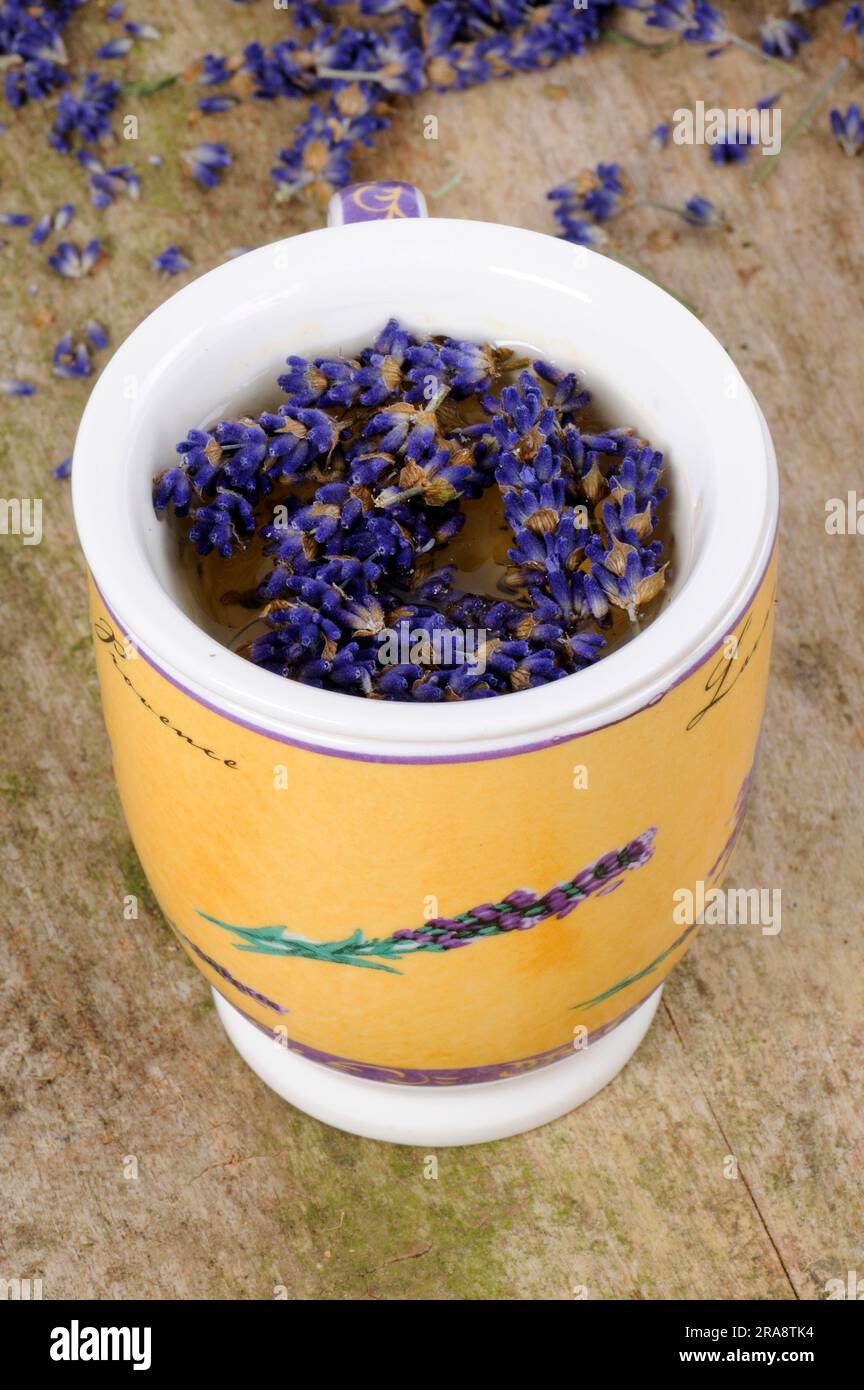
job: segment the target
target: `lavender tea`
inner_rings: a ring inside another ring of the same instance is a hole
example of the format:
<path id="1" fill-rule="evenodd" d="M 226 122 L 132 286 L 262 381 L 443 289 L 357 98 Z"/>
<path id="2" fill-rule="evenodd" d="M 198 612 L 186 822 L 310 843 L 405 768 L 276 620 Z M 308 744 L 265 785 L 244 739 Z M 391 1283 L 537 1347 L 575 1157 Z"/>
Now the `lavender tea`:
<path id="1" fill-rule="evenodd" d="M 670 538 L 662 455 L 630 428 L 606 427 L 574 374 L 503 348 L 441 337 L 416 338 L 392 318 L 371 345 L 352 357 L 290 358 L 277 384 L 286 398 L 271 411 L 193 430 L 177 445 L 178 461 L 154 480 L 154 507 L 169 514 L 191 591 L 221 640 L 248 659 L 285 678 L 366 698 L 424 701 L 476 699 L 518 692 L 577 673 L 637 633 L 657 613 L 669 566 Z"/>

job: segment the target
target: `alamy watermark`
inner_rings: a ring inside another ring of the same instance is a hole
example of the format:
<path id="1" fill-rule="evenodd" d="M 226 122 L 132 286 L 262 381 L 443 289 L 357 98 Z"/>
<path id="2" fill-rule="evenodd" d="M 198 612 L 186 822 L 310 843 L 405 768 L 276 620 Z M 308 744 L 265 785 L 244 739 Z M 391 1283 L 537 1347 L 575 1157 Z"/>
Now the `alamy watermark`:
<path id="1" fill-rule="evenodd" d="M 378 662 L 385 666 L 408 665 L 453 667 L 467 664 L 479 674 L 484 674 L 486 667 L 488 633 L 486 629 L 474 629 L 444 628 L 430 631 L 401 626 L 384 629 L 379 633 Z"/>
<path id="2" fill-rule="evenodd" d="M 131 1362 L 133 1370 L 148 1370 L 151 1365 L 151 1327 L 108 1327 L 82 1326 L 77 1319 L 73 1319 L 69 1327 L 58 1326 L 52 1329 L 49 1353 L 51 1361 L 112 1361 Z"/>
<path id="3" fill-rule="evenodd" d="M 764 888 L 706 888 L 704 881 L 698 880 L 693 890 L 684 886 L 673 891 L 673 921 L 679 925 L 759 925 L 763 935 L 772 936 L 779 934 L 782 925 L 781 890 Z"/>
<path id="4" fill-rule="evenodd" d="M 38 545 L 42 538 L 42 498 L 0 498 L 0 535 L 19 535 L 24 545 Z"/>
<path id="5" fill-rule="evenodd" d="M 828 1279 L 823 1286 L 828 1301 L 846 1300 L 859 1301 L 864 1300 L 864 1278 L 859 1278 L 856 1270 L 848 1270 L 845 1279 L 837 1277 Z"/>
<path id="6" fill-rule="evenodd" d="M 706 144 L 714 145 L 736 140 L 753 145 L 761 145 L 763 155 L 777 155 L 782 144 L 781 111 L 776 107 L 731 108 L 724 110 L 720 108 L 706 107 L 704 101 L 697 101 L 693 109 L 677 108 L 672 115 L 672 141 L 680 145 Z"/>
<path id="7" fill-rule="evenodd" d="M 829 498 L 825 504 L 825 532 L 830 535 L 864 535 L 864 497 L 859 497 L 857 491 L 849 490 L 845 498 Z"/>
<path id="8" fill-rule="evenodd" d="M 0 1277 L 0 1301 L 18 1301 L 43 1300 L 43 1282 L 41 1278 L 14 1278 Z"/>

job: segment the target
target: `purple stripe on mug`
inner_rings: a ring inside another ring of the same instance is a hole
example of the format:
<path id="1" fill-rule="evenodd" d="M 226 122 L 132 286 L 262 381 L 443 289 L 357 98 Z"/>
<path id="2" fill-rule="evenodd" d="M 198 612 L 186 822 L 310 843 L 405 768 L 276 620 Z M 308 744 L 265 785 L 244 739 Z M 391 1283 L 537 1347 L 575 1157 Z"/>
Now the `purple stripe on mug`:
<path id="1" fill-rule="evenodd" d="M 577 1054 L 572 1040 L 538 1054 L 500 1063 L 463 1068 L 429 1069 L 379 1065 L 359 1062 L 329 1053 L 288 1037 L 282 1026 L 272 1029 L 248 1013 L 227 996 L 220 985 L 211 982 L 211 987 L 245 1020 L 270 1041 L 311 1061 L 352 1076 L 391 1085 L 438 1087 L 473 1085 L 503 1080 L 545 1068 Z M 657 985 L 642 998 L 612 1020 L 591 1031 L 582 1044 L 581 1051 L 611 1034 L 651 1000 L 662 986 Z M 189 940 L 178 933 L 185 943 Z"/>

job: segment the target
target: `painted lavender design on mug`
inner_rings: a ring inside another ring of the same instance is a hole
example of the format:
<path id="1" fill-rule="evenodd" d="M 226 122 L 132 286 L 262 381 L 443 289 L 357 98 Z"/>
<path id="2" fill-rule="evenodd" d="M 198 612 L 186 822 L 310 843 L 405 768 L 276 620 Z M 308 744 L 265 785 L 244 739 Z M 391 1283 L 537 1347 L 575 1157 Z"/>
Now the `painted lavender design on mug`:
<path id="1" fill-rule="evenodd" d="M 393 960 L 418 952 L 442 952 L 469 945 L 484 938 L 532 928 L 554 916 L 561 920 L 588 898 L 618 888 L 626 871 L 641 867 L 652 857 L 657 827 L 651 827 L 618 849 L 601 856 L 565 882 L 556 885 L 540 896 L 528 889 L 515 889 L 499 902 L 482 904 L 452 918 L 434 918 L 417 929 L 402 929 L 385 938 L 366 939 L 359 929 L 344 939 L 331 942 L 316 942 L 300 937 L 281 924 L 254 928 L 230 924 L 199 910 L 201 917 L 240 938 L 234 945 L 241 951 L 285 957 L 296 957 L 399 973 L 393 966 L 378 963 L 382 960 Z"/>

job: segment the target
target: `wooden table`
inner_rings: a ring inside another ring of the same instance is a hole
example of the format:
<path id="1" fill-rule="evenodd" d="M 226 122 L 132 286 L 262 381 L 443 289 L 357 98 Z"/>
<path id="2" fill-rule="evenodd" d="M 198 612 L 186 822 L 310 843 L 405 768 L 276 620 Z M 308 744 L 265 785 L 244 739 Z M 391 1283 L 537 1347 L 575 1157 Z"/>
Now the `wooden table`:
<path id="1" fill-rule="evenodd" d="M 100 713 L 68 487 L 49 472 L 70 449 L 89 383 L 51 379 L 50 350 L 60 333 L 94 315 L 108 324 L 115 344 L 183 280 L 166 283 L 148 270 L 153 254 L 177 242 L 202 273 L 236 245 L 257 245 L 318 224 L 315 207 L 274 205 L 268 169 L 301 113 L 297 104 L 251 105 L 186 126 L 198 92 L 180 82 L 156 95 L 124 98 L 140 121 L 139 140 L 114 152 L 137 163 L 146 184 L 140 204 L 121 198 L 104 214 L 90 208 L 78 165 L 46 148 L 49 111 L 36 105 L 10 118 L 0 141 L 1 204 L 38 214 L 70 199 L 79 204 L 72 239 L 100 234 L 110 257 L 91 278 L 63 282 L 22 232 L 9 230 L 2 260 L 12 328 L 1 373 L 38 381 L 38 396 L 3 403 L 2 493 L 44 499 L 44 541 L 36 547 L 2 535 L 3 866 L 0 1276 L 42 1278 L 45 1297 L 270 1298 L 279 1284 L 294 1298 L 777 1298 L 823 1299 L 827 1280 L 864 1272 L 862 1065 L 862 683 L 864 679 L 864 539 L 825 534 L 825 501 L 862 487 L 862 159 L 846 159 L 828 134 L 826 107 L 758 190 L 746 181 L 761 160 L 718 169 L 704 147 L 647 151 L 648 131 L 681 104 L 748 105 L 779 86 L 786 128 L 836 54 L 837 6 L 819 13 L 798 84 L 739 51 L 709 61 L 698 48 L 652 55 L 611 40 L 553 70 L 451 96 L 427 94 L 401 103 L 393 128 L 357 173 L 413 179 L 431 193 L 434 213 L 554 230 L 545 190 L 589 163 L 618 158 L 646 190 L 667 203 L 700 191 L 726 207 L 730 230 L 702 233 L 648 208 L 618 223 L 624 250 L 697 304 L 758 395 L 774 435 L 785 486 L 778 626 L 763 757 L 732 881 L 782 887 L 783 931 L 774 938 L 744 927 L 705 931 L 668 984 L 656 1023 L 637 1057 L 611 1087 L 581 1110 L 525 1138 L 438 1154 L 438 1178 L 424 1178 L 424 1153 L 353 1139 L 291 1110 L 254 1078 L 225 1040 L 204 981 L 181 954 L 146 885 L 120 815 Z M 148 77 L 285 30 L 285 16 L 267 7 L 149 2 L 163 41 L 140 46 L 129 72 Z M 237 156 L 220 189 L 204 196 L 181 171 L 175 152 L 202 138 L 225 139 Z M 89 5 L 67 33 L 74 67 L 106 39 L 106 27 Z M 726 7 L 751 38 L 762 5 Z M 426 114 L 439 116 L 438 141 L 423 139 Z M 140 920 L 124 920 L 127 894 L 139 897 Z M 844 106 L 856 93 L 850 73 L 836 91 Z"/>

